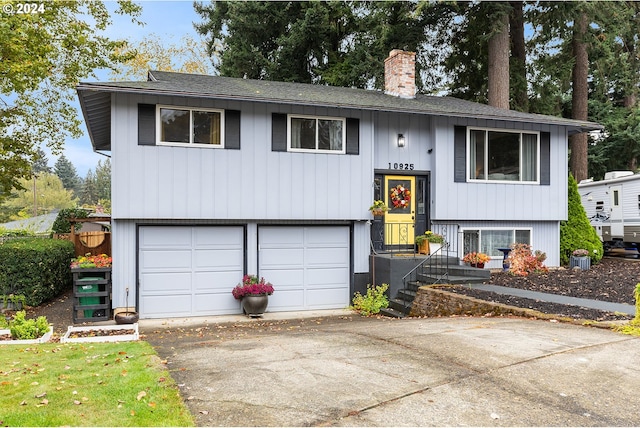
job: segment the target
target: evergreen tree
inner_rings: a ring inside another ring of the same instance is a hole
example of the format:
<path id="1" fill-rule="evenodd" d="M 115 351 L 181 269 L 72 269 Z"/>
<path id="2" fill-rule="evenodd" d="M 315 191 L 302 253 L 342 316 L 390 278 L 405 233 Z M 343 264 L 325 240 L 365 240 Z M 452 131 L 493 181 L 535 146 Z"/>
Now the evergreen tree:
<path id="1" fill-rule="evenodd" d="M 569 174 L 568 181 L 568 220 L 561 222 L 560 231 L 560 260 L 562 265 L 568 265 L 572 252 L 577 249 L 584 249 L 588 250 L 593 263 L 597 263 L 603 256 L 603 245 L 595 230 L 591 225 L 588 219 L 580 198 L 578 191 L 577 183 L 573 176 Z"/>
<path id="2" fill-rule="evenodd" d="M 78 194 L 81 184 L 81 180 L 77 173 L 75 166 L 62 154 L 56 162 L 54 166 L 54 170 L 55 174 L 59 177 L 63 184 L 65 189 L 72 191 L 74 195 Z"/>
<path id="3" fill-rule="evenodd" d="M 82 205 L 95 205 L 98 201 L 98 193 L 97 189 L 96 178 L 91 169 L 89 169 L 83 183 L 80 200 Z"/>
<path id="4" fill-rule="evenodd" d="M 110 201 L 111 197 L 111 167 L 110 160 L 108 157 L 103 164 L 101 159 L 96 166 L 95 177 L 95 190 L 97 198 L 94 202 L 95 203 L 101 202 L 104 206 L 104 201 Z"/>
<path id="5" fill-rule="evenodd" d="M 34 160 L 32 166 L 32 173 L 36 174 L 45 173 L 50 173 L 51 169 L 48 165 L 48 160 L 44 151 L 40 148 L 38 148 L 34 156 Z"/>

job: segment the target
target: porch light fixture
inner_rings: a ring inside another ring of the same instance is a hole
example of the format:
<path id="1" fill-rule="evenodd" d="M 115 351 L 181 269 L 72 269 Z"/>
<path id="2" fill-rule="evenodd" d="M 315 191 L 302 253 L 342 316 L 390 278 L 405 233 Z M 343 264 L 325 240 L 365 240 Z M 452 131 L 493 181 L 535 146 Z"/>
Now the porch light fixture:
<path id="1" fill-rule="evenodd" d="M 405 138 L 403 134 L 398 134 L 397 141 L 398 148 L 399 147 L 404 147 L 405 145 Z"/>

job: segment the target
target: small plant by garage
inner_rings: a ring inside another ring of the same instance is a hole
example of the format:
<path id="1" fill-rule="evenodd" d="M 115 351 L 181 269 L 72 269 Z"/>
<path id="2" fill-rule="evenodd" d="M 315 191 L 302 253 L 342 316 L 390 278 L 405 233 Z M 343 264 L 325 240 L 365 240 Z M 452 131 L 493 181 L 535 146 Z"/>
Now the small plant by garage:
<path id="1" fill-rule="evenodd" d="M 389 285 L 387 284 L 381 284 L 383 285 L 376 286 L 368 285 L 366 294 L 364 296 L 358 292 L 355 293 L 353 300 L 353 305 L 349 308 L 366 316 L 379 313 L 382 308 L 388 307 L 389 302 L 386 295 Z"/>
<path id="2" fill-rule="evenodd" d="M 12 320 L 8 322 L 8 326 L 11 333 L 12 338 L 17 340 L 30 339 L 36 339 L 41 337 L 51 329 L 45 316 L 41 316 L 36 319 L 26 319 L 26 311 L 17 311 Z"/>

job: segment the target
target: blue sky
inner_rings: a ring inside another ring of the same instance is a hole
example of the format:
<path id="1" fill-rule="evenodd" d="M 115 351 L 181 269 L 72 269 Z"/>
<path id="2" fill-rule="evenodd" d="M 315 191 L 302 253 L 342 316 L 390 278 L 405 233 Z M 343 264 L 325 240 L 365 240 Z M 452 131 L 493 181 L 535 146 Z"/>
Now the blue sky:
<path id="1" fill-rule="evenodd" d="M 177 44 L 183 35 L 189 35 L 196 40 L 202 39 L 193 28 L 193 22 L 201 22 L 200 18 L 193 9 L 193 1 L 178 1 L 148 0 L 149 1 L 135 1 L 142 6 L 142 14 L 140 18 L 146 25 L 140 26 L 132 23 L 129 18 L 118 15 L 112 14 L 113 25 L 105 32 L 110 38 L 127 39 L 135 43 L 151 33 L 159 36 L 170 44 Z M 95 168 L 99 160 L 105 160 L 104 156 L 94 153 L 91 144 L 84 121 L 81 128 L 85 135 L 75 140 L 70 139 L 65 142 L 64 154 L 74 165 L 79 176 L 84 178 L 90 168 L 95 173 Z M 104 81 L 109 80 L 109 74 L 105 72 L 97 72 L 98 79 L 85 79 L 85 81 Z M 117 3 L 112 1 L 104 2 L 112 13 L 117 7 Z M 53 156 L 47 151 L 50 167 L 54 166 L 58 156 Z M 81 118 L 82 114 L 78 102 L 76 107 Z"/>

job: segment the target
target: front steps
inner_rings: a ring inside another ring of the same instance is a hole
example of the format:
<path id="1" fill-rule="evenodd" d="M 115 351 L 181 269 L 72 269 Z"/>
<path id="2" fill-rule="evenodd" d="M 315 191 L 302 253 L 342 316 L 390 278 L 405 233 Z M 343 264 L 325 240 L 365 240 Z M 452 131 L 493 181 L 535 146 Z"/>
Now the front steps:
<path id="1" fill-rule="evenodd" d="M 389 300 L 389 307 L 381 309 L 380 314 L 391 317 L 399 318 L 403 318 L 409 315 L 411 307 L 420 286 L 438 283 L 461 284 L 483 283 L 490 278 L 490 271 L 487 269 L 481 269 L 463 265 L 459 265 L 457 262 L 448 266 L 442 265 L 430 268 L 425 267 L 423 272 L 417 274 L 415 281 L 409 281 L 404 289 L 401 284 L 395 297 Z"/>

